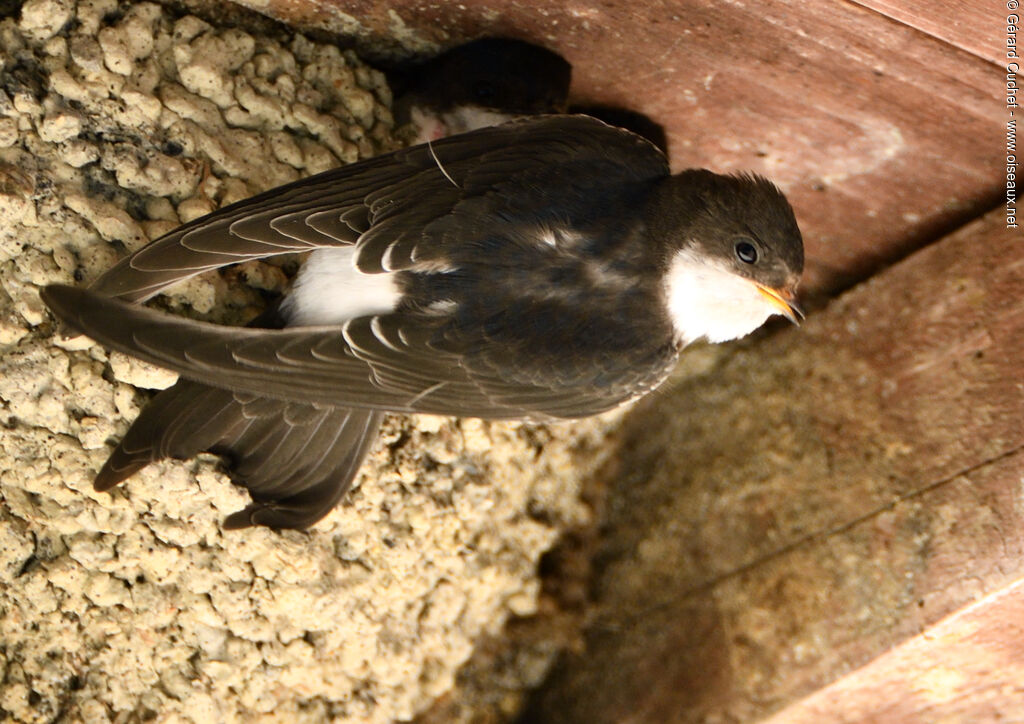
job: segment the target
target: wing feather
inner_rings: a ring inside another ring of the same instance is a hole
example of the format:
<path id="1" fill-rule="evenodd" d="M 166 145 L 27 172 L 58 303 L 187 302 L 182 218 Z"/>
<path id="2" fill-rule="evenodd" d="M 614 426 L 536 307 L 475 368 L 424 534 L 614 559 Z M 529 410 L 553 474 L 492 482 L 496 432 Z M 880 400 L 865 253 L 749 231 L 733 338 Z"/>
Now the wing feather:
<path id="1" fill-rule="evenodd" d="M 273 330 L 226 327 L 175 317 L 73 287 L 52 284 L 43 291 L 44 300 L 67 324 L 105 345 L 181 373 L 185 377 L 214 387 L 291 402 L 384 411 L 416 412 L 500 419 L 519 418 L 580 417 L 604 411 L 624 402 L 639 383 L 632 378 L 594 387 L 592 373 L 585 376 L 580 385 L 565 384 L 562 380 L 536 375 L 534 380 L 508 379 L 499 370 L 468 366 L 465 356 L 430 345 L 429 320 L 401 315 L 357 318 L 344 327 L 320 327 Z M 673 350 L 665 350 L 655 366 L 647 359 L 635 377 L 659 382 L 674 358 Z M 387 329 L 379 336 L 371 330 L 375 323 Z"/>
<path id="2" fill-rule="evenodd" d="M 548 168 L 564 159 L 590 156 L 616 161 L 624 172 L 648 177 L 668 172 L 664 156 L 644 140 L 585 116 L 551 116 L 524 120 L 440 140 L 430 146 L 416 146 L 328 171 L 254 196 L 186 224 L 152 242 L 105 273 L 91 286 L 97 293 L 137 302 L 146 300 L 175 283 L 205 271 L 246 260 L 325 247 L 359 244 L 358 263 L 361 271 L 376 272 L 408 268 L 419 261 L 437 258 L 437 252 L 419 249 L 423 229 L 434 220 L 447 216 L 464 197 L 479 195 L 524 169 Z"/>

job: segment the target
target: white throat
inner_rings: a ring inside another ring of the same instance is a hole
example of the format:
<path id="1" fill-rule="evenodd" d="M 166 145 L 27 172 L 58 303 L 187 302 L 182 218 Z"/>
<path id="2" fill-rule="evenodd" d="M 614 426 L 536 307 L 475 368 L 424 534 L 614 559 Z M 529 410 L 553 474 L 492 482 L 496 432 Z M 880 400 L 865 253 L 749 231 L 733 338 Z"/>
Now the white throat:
<path id="1" fill-rule="evenodd" d="M 778 311 L 752 281 L 732 272 L 722 264 L 704 259 L 689 249 L 683 249 L 672 259 L 665 281 L 667 306 L 676 333 L 685 344 L 704 338 L 713 343 L 721 342 L 745 336 L 759 327 L 772 315 Z"/>

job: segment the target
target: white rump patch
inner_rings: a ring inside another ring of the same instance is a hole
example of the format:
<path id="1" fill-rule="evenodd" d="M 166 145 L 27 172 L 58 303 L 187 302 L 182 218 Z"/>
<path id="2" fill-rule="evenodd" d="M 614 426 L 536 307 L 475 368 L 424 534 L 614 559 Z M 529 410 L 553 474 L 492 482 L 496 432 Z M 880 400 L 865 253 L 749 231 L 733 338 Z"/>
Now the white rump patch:
<path id="1" fill-rule="evenodd" d="M 687 343 L 703 338 L 715 343 L 742 337 L 752 332 L 778 311 L 753 282 L 730 271 L 722 265 L 702 259 L 691 251 L 685 249 L 677 253 L 671 264 L 666 279 L 668 310 L 678 336 Z"/>
<path id="2" fill-rule="evenodd" d="M 368 274 L 358 271 L 354 263 L 355 247 L 346 247 L 318 249 L 312 252 L 299 272 L 290 295 L 282 302 L 282 311 L 291 326 L 307 326 L 336 325 L 360 316 L 383 314 L 393 312 L 401 298 L 392 273 Z"/>

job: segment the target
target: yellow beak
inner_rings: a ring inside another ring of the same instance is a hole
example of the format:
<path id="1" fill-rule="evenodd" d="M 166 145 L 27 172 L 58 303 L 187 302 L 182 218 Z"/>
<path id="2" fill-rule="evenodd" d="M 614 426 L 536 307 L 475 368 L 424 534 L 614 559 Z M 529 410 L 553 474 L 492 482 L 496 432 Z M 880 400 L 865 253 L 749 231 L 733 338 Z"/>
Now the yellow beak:
<path id="1" fill-rule="evenodd" d="M 784 290 L 775 289 L 756 284 L 758 291 L 775 307 L 779 314 L 785 317 L 798 326 L 800 325 L 800 320 L 805 318 L 805 314 L 797 302 L 795 293 L 790 290 Z"/>

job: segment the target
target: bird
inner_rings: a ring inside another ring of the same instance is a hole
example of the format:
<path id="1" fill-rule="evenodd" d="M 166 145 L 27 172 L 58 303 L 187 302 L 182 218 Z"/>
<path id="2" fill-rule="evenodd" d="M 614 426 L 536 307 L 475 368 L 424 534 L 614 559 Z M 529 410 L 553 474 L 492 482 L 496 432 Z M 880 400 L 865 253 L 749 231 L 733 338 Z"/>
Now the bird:
<path id="1" fill-rule="evenodd" d="M 434 141 L 446 136 L 504 123 L 522 116 L 563 113 L 588 115 L 643 136 L 667 154 L 667 141 L 663 127 L 638 111 L 597 103 L 569 105 L 572 64 L 555 51 L 523 40 L 497 36 L 485 36 L 453 47 L 429 59 L 406 63 L 387 69 L 386 74 L 394 95 L 393 112 L 397 127 L 406 130 L 412 144 Z"/>
<path id="2" fill-rule="evenodd" d="M 572 66 L 565 58 L 550 49 L 519 39 L 487 36 L 466 42 L 428 59 L 417 62 L 407 62 L 386 71 L 388 82 L 394 94 L 393 112 L 397 126 L 411 128 L 411 143 L 416 144 L 505 122 L 521 116 L 564 113 L 567 108 Z"/>
<path id="3" fill-rule="evenodd" d="M 95 488 L 106 491 L 149 463 L 166 457 L 186 459 L 204 450 L 220 454 L 232 479 L 248 489 L 253 502 L 224 520 L 224 527 L 307 528 L 330 512 L 349 488 L 386 412 L 422 413 L 495 419 L 555 420 L 588 417 L 629 403 L 656 389 L 671 372 L 684 346 L 701 339 L 716 343 L 744 336 L 776 314 L 797 323 L 802 316 L 796 294 L 803 267 L 803 242 L 793 210 L 781 190 L 765 177 L 690 169 L 672 175 L 665 155 L 645 139 L 586 116 L 552 115 L 523 119 L 395 151 L 272 189 L 185 224 L 119 262 L 87 288 L 50 284 L 40 294 L 52 313 L 68 327 L 112 349 L 178 372 L 181 379 L 146 405 L 96 477 Z M 290 291 L 247 327 L 230 327 L 186 319 L 140 305 L 180 280 L 241 261 L 308 251 Z"/>

